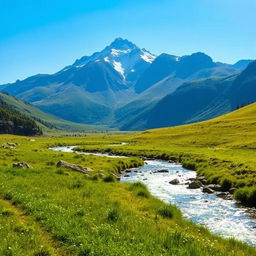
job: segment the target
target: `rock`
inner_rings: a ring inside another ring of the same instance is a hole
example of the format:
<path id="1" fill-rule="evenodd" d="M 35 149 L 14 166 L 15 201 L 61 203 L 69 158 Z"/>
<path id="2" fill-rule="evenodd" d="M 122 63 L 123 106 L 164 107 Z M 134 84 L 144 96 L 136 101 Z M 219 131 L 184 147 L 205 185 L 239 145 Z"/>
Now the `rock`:
<path id="1" fill-rule="evenodd" d="M 80 172 L 84 173 L 85 174 L 86 174 L 91 171 L 93 170 L 90 168 L 85 168 L 79 165 L 71 164 L 66 162 L 62 160 L 61 160 L 57 163 L 57 167 L 60 168 L 66 168 Z"/>
<path id="2" fill-rule="evenodd" d="M 13 163 L 13 168 L 18 168 L 27 169 L 32 168 L 28 163 L 24 162 L 20 162 L 16 163 Z"/>
<path id="3" fill-rule="evenodd" d="M 220 192 L 216 194 L 218 195 L 217 196 L 223 197 L 229 195 L 229 193 L 227 192 Z"/>
<path id="4" fill-rule="evenodd" d="M 180 183 L 178 179 L 174 179 L 170 181 L 169 184 L 176 185 L 178 185 Z"/>
<path id="5" fill-rule="evenodd" d="M 196 180 L 194 181 L 193 181 L 189 184 L 188 188 L 191 189 L 196 189 L 202 187 L 202 183 L 200 181 Z"/>
<path id="6" fill-rule="evenodd" d="M 100 173 L 98 174 L 99 178 L 103 178 L 102 179 L 106 177 L 104 173 Z"/>
<path id="7" fill-rule="evenodd" d="M 214 190 L 213 190 L 207 186 L 204 186 L 202 191 L 205 193 L 209 193 L 210 194 L 214 193 Z"/>
<path id="8" fill-rule="evenodd" d="M 15 143 L 9 143 L 8 141 L 7 145 L 11 147 L 15 147 L 19 144 Z"/>
<path id="9" fill-rule="evenodd" d="M 234 188 L 230 188 L 229 191 L 230 194 L 234 194 L 234 192 L 238 189 Z"/>
<path id="10" fill-rule="evenodd" d="M 17 147 L 18 145 L 18 143 L 14 143 L 6 142 L 8 143 L 4 143 L 1 147 L 1 148 L 8 149 L 12 149 Z"/>
<path id="11" fill-rule="evenodd" d="M 216 191 L 221 191 L 222 189 L 220 185 L 213 184 L 209 184 L 208 187 L 213 190 Z"/>
<path id="12" fill-rule="evenodd" d="M 155 173 L 169 173 L 169 170 L 163 169 L 161 170 L 157 170 L 153 172 Z"/>
<path id="13" fill-rule="evenodd" d="M 200 176 L 195 179 L 199 180 L 203 185 L 205 185 L 207 184 L 207 181 L 204 176 Z"/>
<path id="14" fill-rule="evenodd" d="M 111 174 L 116 180 L 120 181 L 121 177 L 120 176 L 115 174 L 116 173 L 111 173 Z"/>

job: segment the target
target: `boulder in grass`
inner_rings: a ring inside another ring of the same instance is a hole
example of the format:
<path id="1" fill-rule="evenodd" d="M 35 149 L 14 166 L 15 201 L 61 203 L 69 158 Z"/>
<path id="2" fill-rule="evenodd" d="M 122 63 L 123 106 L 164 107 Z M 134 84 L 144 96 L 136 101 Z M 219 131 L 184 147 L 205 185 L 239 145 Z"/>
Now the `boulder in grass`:
<path id="1" fill-rule="evenodd" d="M 16 163 L 13 163 L 13 168 L 17 168 L 28 169 L 32 168 L 28 163 L 24 162 L 20 162 Z"/>
<path id="2" fill-rule="evenodd" d="M 57 167 L 60 168 L 65 168 L 80 172 L 86 174 L 91 171 L 93 170 L 90 168 L 86 168 L 79 165 L 73 164 L 68 163 L 62 160 L 61 160 L 57 163 Z"/>

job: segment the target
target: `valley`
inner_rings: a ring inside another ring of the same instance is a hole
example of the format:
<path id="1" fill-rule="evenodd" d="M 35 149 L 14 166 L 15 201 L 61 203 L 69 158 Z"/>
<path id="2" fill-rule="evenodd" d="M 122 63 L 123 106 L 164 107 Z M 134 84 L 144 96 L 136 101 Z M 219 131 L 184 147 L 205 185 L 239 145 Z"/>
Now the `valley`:
<path id="1" fill-rule="evenodd" d="M 204 53 L 199 52 L 184 56 L 177 56 L 164 53 L 157 56 L 127 40 L 122 38 L 118 38 L 102 50 L 91 55 L 77 59 L 74 63 L 51 75 L 45 74 L 39 74 L 14 83 L 1 85 L 0 90 L 16 97 L 31 104 L 38 109 L 59 119 L 57 126 L 66 129 L 72 128 L 82 130 L 117 130 L 132 131 L 179 125 L 206 120 L 230 112 L 239 106 L 248 104 L 255 101 L 256 97 L 253 86 L 255 79 L 255 70 L 253 60 L 241 60 L 234 64 L 229 64 L 214 62 L 212 58 Z"/>
<path id="2" fill-rule="evenodd" d="M 167 204 L 154 197 L 142 183 L 120 183 L 116 180 L 120 174 L 130 168 L 136 168 L 143 165 L 142 157 L 180 162 L 184 168 L 197 171 L 193 175 L 204 176 L 208 183 L 220 184 L 223 192 L 236 187 L 234 198 L 246 205 L 253 206 L 255 201 L 255 128 L 254 123 L 255 103 L 234 112 L 206 122 L 176 127 L 152 130 L 128 134 L 108 133 L 88 133 L 80 137 L 21 137 L 10 135 L 0 135 L 0 144 L 17 143 L 15 147 L 0 147 L 1 154 L 0 191 L 1 220 L 6 228 L 0 232 L 3 239 L 8 231 L 8 239 L 1 244 L 0 251 L 3 255 L 10 251 L 15 255 L 118 255 L 122 254 L 153 255 L 198 255 L 202 256 L 211 255 L 217 256 L 236 255 L 256 255 L 255 248 L 230 238 L 224 239 L 210 233 L 206 228 L 193 223 L 185 219 L 181 212 L 176 206 Z M 77 145 L 76 151 L 99 152 L 128 156 L 129 157 L 104 157 L 97 155 L 53 151 L 48 148 Z M 84 168 L 86 174 L 67 168 L 57 166 L 60 160 Z M 171 180 L 172 174 L 163 173 L 164 177 Z M 20 168 L 14 167 L 14 163 L 22 163 Z M 151 185 L 142 179 L 141 182 L 145 182 L 151 191 Z M 132 173 L 128 172 L 127 178 L 133 178 Z M 23 239 L 18 238 L 20 233 L 25 234 Z M 243 130 L 243 140 L 238 136 Z M 149 163 L 145 168 L 154 169 Z M 222 205 L 220 198 L 216 207 Z M 170 189 L 168 198 L 173 195 Z M 161 166 L 155 169 L 159 170 L 165 168 Z M 12 225 L 14 219 L 19 219 Z M 250 234 L 254 237 L 253 229 Z M 216 196 L 209 194 L 209 198 Z M 236 228 L 235 233 L 240 234 Z M 179 206 L 178 202 L 172 202 Z M 206 193 L 203 197 L 208 198 Z M 33 243 L 28 242 L 32 239 Z"/>
<path id="3" fill-rule="evenodd" d="M 256 46 L 255 19 L 256 1 L 232 0 L 201 1 L 99 0 L 90 1 L 78 0 L 45 0 L 41 1 L 25 0 L 1 1 L 0 16 L 0 188 L 0 256 L 256 256 Z"/>

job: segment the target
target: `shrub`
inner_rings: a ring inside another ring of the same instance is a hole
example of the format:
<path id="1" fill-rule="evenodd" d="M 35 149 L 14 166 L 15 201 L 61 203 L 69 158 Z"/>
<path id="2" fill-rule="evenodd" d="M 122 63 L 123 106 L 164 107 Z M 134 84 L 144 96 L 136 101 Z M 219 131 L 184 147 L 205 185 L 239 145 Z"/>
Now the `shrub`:
<path id="1" fill-rule="evenodd" d="M 119 211 L 116 209 L 111 210 L 108 214 L 107 220 L 108 218 L 108 220 L 113 222 L 117 222 L 117 221 L 119 218 Z"/>
<path id="2" fill-rule="evenodd" d="M 249 187 L 241 188 L 236 191 L 234 195 L 236 199 L 240 201 L 244 204 L 250 206 L 256 206 L 256 186 L 252 187 Z"/>
<path id="3" fill-rule="evenodd" d="M 43 249 L 39 249 L 41 250 L 37 252 L 33 255 L 36 256 L 51 256 L 52 255 L 49 251 L 49 250 L 45 248 L 41 248 Z"/>
<path id="4" fill-rule="evenodd" d="M 137 191 L 137 196 L 147 198 L 151 197 L 150 196 L 150 194 L 147 190 L 141 189 Z"/>
<path id="5" fill-rule="evenodd" d="M 223 191 L 228 191 L 233 185 L 232 181 L 227 178 L 224 178 L 224 180 L 222 180 L 221 185 Z"/>
<path id="6" fill-rule="evenodd" d="M 6 210 L 4 211 L 3 212 L 2 210 L 1 215 L 4 216 L 8 217 L 13 215 L 14 213 L 12 211 Z"/>
<path id="7" fill-rule="evenodd" d="M 174 214 L 173 215 L 173 210 L 171 206 L 164 206 L 164 207 L 158 210 L 158 214 L 162 216 L 164 218 L 170 219 L 173 218 Z"/>
<path id="8" fill-rule="evenodd" d="M 81 181 L 77 181 L 70 186 L 68 187 L 71 189 L 78 189 L 83 187 L 84 185 Z"/>
<path id="9" fill-rule="evenodd" d="M 108 176 L 103 179 L 104 182 L 115 182 L 115 178 L 111 175 Z"/>

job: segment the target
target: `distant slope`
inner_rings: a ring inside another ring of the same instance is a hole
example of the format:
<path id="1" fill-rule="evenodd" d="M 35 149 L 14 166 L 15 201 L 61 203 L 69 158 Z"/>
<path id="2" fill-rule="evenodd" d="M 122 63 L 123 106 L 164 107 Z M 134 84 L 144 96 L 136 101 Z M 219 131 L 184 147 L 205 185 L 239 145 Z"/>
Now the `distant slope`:
<path id="1" fill-rule="evenodd" d="M 234 82 L 232 88 L 232 93 L 231 97 L 232 103 L 232 109 L 234 109 L 240 106 L 246 105 L 248 104 L 256 101 L 256 61 L 250 63 L 246 69 L 240 74 Z"/>
<path id="2" fill-rule="evenodd" d="M 54 128 L 63 130 L 72 131 L 79 131 L 98 130 L 102 130 L 106 127 L 98 126 L 93 126 L 74 123 L 67 121 L 63 120 L 52 115 L 46 113 L 38 109 L 30 104 L 25 102 L 5 93 L 0 93 L 0 102 L 21 113 L 22 113 L 36 121 L 44 129 L 50 129 Z"/>
<path id="3" fill-rule="evenodd" d="M 126 130 L 150 129 L 155 128 L 173 126 L 202 121 L 210 119 L 226 113 L 248 104 L 256 102 L 256 60 L 255 62 L 250 63 L 246 69 L 240 73 L 222 78 L 210 78 L 193 81 L 189 81 L 180 86 L 173 92 L 153 104 L 149 100 L 149 106 L 144 105 L 144 110 L 143 115 L 134 115 L 134 117 L 122 123 L 122 128 Z M 136 105 L 131 103 L 122 109 L 123 114 L 127 110 L 129 105 L 132 106 Z"/>
<path id="4" fill-rule="evenodd" d="M 250 61 L 241 61 L 233 65 L 222 63 L 214 62 L 210 56 L 200 52 L 181 57 L 167 54 L 162 54 L 158 57 L 146 50 L 125 39 L 118 38 L 109 45 L 105 47 L 102 51 L 96 52 L 90 56 L 85 56 L 77 60 L 72 64 L 65 67 L 57 73 L 49 75 L 39 74 L 20 81 L 19 79 L 14 83 L 0 86 L 0 90 L 11 94 L 34 105 L 41 110 L 63 119 L 78 123 L 110 126 L 116 129 L 145 129 L 147 123 L 148 111 L 159 101 L 167 95 L 173 92 L 185 82 L 204 78 L 229 76 L 241 71 L 240 69 L 244 67 Z"/>
<path id="5" fill-rule="evenodd" d="M 153 141 L 154 140 L 161 142 L 168 143 L 169 140 L 172 145 L 181 146 L 204 146 L 209 147 L 209 145 L 215 146 L 228 147 L 251 148 L 256 149 L 256 141 L 255 137 L 256 131 L 256 102 L 240 109 L 221 116 L 207 121 L 174 127 L 163 128 L 146 131 L 135 137 L 138 138 L 136 139 Z"/>
<path id="6" fill-rule="evenodd" d="M 180 87 L 173 93 L 167 96 L 163 99 L 150 111 L 149 118 L 147 124 L 147 128 L 154 128 L 168 126 L 174 126 L 190 122 L 190 120 L 196 121 L 200 121 L 202 120 L 198 115 L 202 116 L 202 114 L 207 108 L 208 115 L 204 115 L 204 120 L 215 117 L 216 116 L 214 112 L 216 107 L 217 107 L 215 103 L 217 102 L 219 98 L 224 99 L 226 94 L 234 79 L 234 77 L 228 77 L 230 78 L 216 79 L 209 79 L 203 80 L 187 83 Z M 226 109 L 223 109 L 220 114 L 225 113 Z"/>
<path id="7" fill-rule="evenodd" d="M 0 102 L 0 133 L 3 134 L 26 135 L 25 136 L 41 135 L 42 133 L 41 129 L 40 128 L 36 123 L 34 120 L 23 114 L 15 110 L 14 110 L 2 102 Z"/>

